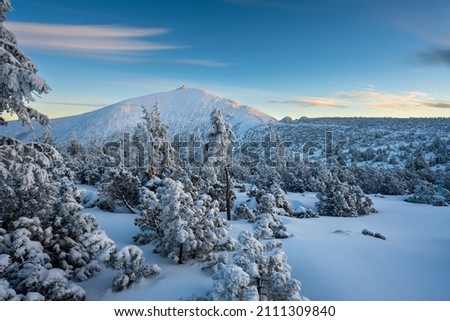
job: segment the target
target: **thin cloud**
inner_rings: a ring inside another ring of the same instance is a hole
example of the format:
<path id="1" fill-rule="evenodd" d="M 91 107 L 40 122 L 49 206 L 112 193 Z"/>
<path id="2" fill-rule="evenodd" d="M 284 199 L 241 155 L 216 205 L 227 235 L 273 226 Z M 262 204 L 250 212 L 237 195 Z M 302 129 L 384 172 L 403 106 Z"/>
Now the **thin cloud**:
<path id="1" fill-rule="evenodd" d="M 421 62 L 429 64 L 440 65 L 446 65 L 450 66 L 450 48 L 435 48 L 433 49 L 420 51 L 416 53 L 416 54 Z"/>
<path id="2" fill-rule="evenodd" d="M 303 97 L 303 98 L 295 100 L 286 100 L 282 101 L 278 100 L 271 100 L 270 103 L 279 104 L 287 104 L 296 105 L 302 107 L 314 107 L 337 108 L 345 108 L 347 107 L 341 104 L 336 100 L 331 98 L 315 97 Z"/>
<path id="3" fill-rule="evenodd" d="M 159 36 L 169 33 L 170 30 L 162 28 L 137 28 L 113 26 L 89 26 L 44 24 L 36 23 L 9 22 L 8 26 L 18 37 L 24 46 L 57 50 L 67 52 L 102 53 L 113 53 L 143 51 L 164 50 L 182 48 L 179 46 L 171 45 L 140 39 L 138 38 Z"/>
<path id="4" fill-rule="evenodd" d="M 445 109 L 450 109 L 450 102 L 444 101 L 437 101 L 429 96 L 428 94 L 421 92 L 413 91 L 402 94 L 395 94 L 386 92 L 370 91 L 356 91 L 354 92 L 343 92 L 336 95 L 338 97 L 342 99 L 353 100 L 360 100 L 367 101 L 370 108 L 375 109 L 405 110 L 413 108 L 421 108 L 425 107 Z"/>
<path id="5" fill-rule="evenodd" d="M 46 104 L 63 106 L 67 106 L 84 107 L 88 107 L 97 108 L 102 107 L 107 105 L 106 103 L 104 104 L 99 104 L 81 103 L 74 103 L 64 102 L 52 101 L 48 101 L 44 103 Z"/>
<path id="6" fill-rule="evenodd" d="M 224 67 L 230 64 L 209 59 L 156 59 L 143 56 L 153 51 L 176 50 L 187 48 L 184 46 L 164 43 L 160 41 L 156 41 L 152 38 L 169 34 L 172 30 L 164 28 L 140 28 L 109 25 L 72 25 L 14 22 L 9 22 L 8 26 L 17 36 L 21 44 L 25 47 L 41 49 L 94 59 L 108 61 L 118 61 L 132 63 L 157 62 L 192 65 L 208 67 Z"/>
<path id="7" fill-rule="evenodd" d="M 191 65 L 209 67 L 223 67 L 230 66 L 233 64 L 209 59 L 157 59 L 147 58 L 131 57 L 127 59 L 129 62 L 146 63 L 163 63 L 178 64 Z"/>

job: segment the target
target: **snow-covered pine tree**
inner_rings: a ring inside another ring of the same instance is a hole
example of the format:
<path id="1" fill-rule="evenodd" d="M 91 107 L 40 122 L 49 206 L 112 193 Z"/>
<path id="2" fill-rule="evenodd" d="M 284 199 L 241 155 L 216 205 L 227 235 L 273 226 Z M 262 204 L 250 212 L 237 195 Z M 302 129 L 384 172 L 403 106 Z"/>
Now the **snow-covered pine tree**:
<path id="1" fill-rule="evenodd" d="M 113 211 L 116 207 L 116 205 L 123 206 L 132 213 L 136 214 L 139 212 L 136 208 L 139 203 L 139 190 L 141 186 L 141 183 L 138 177 L 134 175 L 124 167 L 111 167 L 104 172 L 100 181 L 98 184 L 100 195 L 99 206 L 103 209 Z"/>
<path id="2" fill-rule="evenodd" d="M 281 301 L 296 300 L 301 300 L 300 291 L 301 287 L 299 281 L 291 278 L 291 268 L 287 262 L 287 257 L 282 248 L 282 243 L 279 241 L 270 241 L 264 245 L 260 242 L 249 231 L 243 231 L 238 238 L 239 241 L 236 252 L 233 257 L 235 264 L 248 274 L 251 280 L 249 284 L 256 286 L 259 298 L 259 300 Z"/>
<path id="3" fill-rule="evenodd" d="M 34 95 L 46 94 L 51 90 L 48 84 L 41 77 L 37 76 L 37 67 L 18 47 L 15 35 L 5 27 L 3 23 L 6 19 L 6 13 L 12 10 L 10 0 L 0 0 L 0 125 L 7 124 L 1 114 L 6 113 L 16 115 L 19 119 L 31 125 L 31 120 L 34 119 L 44 125 L 48 125 L 48 117 L 40 113 L 34 109 L 25 105 L 35 100 Z"/>
<path id="4" fill-rule="evenodd" d="M 258 199 L 258 205 L 257 205 L 255 221 L 253 225 L 254 234 L 257 239 L 285 238 L 287 238 L 291 235 L 286 231 L 286 227 L 277 214 L 281 211 L 276 205 L 276 200 L 273 194 L 269 193 L 263 193 Z"/>
<path id="5" fill-rule="evenodd" d="M 62 157 L 52 146 L 38 143 L 23 144 L 10 138 L 0 137 L 1 164 L 0 181 L 0 279 L 4 279 L 7 283 L 0 281 L 8 299 L 83 300 L 85 296 L 84 291 L 78 286 L 74 285 L 73 281 L 83 281 L 89 279 L 101 269 L 100 262 L 107 262 L 116 251 L 116 246 L 99 227 L 94 217 L 81 212 L 82 208 L 76 201 L 77 192 L 70 173 L 65 167 Z"/>
<path id="6" fill-rule="evenodd" d="M 143 115 L 143 123 L 139 123 L 133 135 L 133 139 L 143 145 L 146 149 L 148 153 L 146 161 L 144 168 L 144 172 L 142 172 L 140 178 L 145 181 L 155 176 L 167 176 L 169 171 L 173 168 L 175 164 L 174 151 L 168 137 L 168 127 L 160 120 L 160 110 L 157 102 L 150 113 L 146 107 L 142 107 Z"/>
<path id="7" fill-rule="evenodd" d="M 214 287 L 212 294 L 212 300 L 217 301 L 258 301 L 259 297 L 256 286 L 250 284 L 251 282 L 250 276 L 241 267 L 231 264 L 233 265 L 227 265 L 219 270 L 213 275 Z"/>
<path id="8" fill-rule="evenodd" d="M 208 184 L 207 192 L 213 199 L 219 202 L 221 210 L 227 210 L 227 218 L 230 219 L 230 211 L 234 194 L 232 190 L 231 175 L 232 155 L 233 147 L 235 143 L 235 136 L 230 125 L 224 118 L 217 108 L 211 114 L 211 125 L 207 142 L 205 146 L 205 162 L 202 170 L 204 178 Z"/>
<path id="9" fill-rule="evenodd" d="M 215 248 L 219 245 L 221 241 L 227 234 L 227 222 L 219 216 L 219 205 L 217 201 L 213 201 L 209 195 L 203 194 L 194 203 L 193 209 L 195 217 L 193 220 L 193 230 L 196 242 L 196 247 L 194 255 L 195 257 L 204 258 L 214 251 Z"/>
<path id="10" fill-rule="evenodd" d="M 185 256 L 192 256 L 196 248 L 195 236 L 193 230 L 193 225 L 194 213 L 192 207 L 193 201 L 191 195 L 184 192 L 182 184 L 167 178 L 164 181 L 164 187 L 158 189 L 159 199 L 161 210 L 158 227 L 161 234 L 155 241 L 155 250 L 161 254 L 168 257 L 181 264 Z"/>
<path id="11" fill-rule="evenodd" d="M 328 171 L 324 175 L 323 186 L 317 196 L 318 200 L 317 205 L 316 204 L 319 215 L 328 216 L 350 217 L 354 217 L 362 215 L 366 215 L 377 211 L 373 207 L 373 202 L 369 197 L 365 195 L 361 188 L 357 185 L 352 185 L 346 182 L 341 182 L 336 173 Z"/>
<path id="12" fill-rule="evenodd" d="M 218 204 L 205 194 L 198 196 L 186 192 L 183 184 L 170 178 L 161 179 L 153 178 L 140 191 L 140 215 L 135 222 L 142 232 L 135 237 L 135 241 L 142 243 L 154 242 L 156 252 L 169 257 L 180 264 L 187 258 L 205 258 L 220 245 L 221 239 L 227 235 L 226 222 L 219 215 Z"/>
<path id="13" fill-rule="evenodd" d="M 144 278 L 148 278 L 160 274 L 161 270 L 157 264 L 149 265 L 144 263 L 145 260 L 143 252 L 141 249 L 133 245 L 125 246 L 125 247 L 113 254 L 107 263 L 109 267 L 120 271 L 115 277 L 113 281 L 113 291 L 118 292 L 130 287 L 132 284 L 140 282 Z"/>

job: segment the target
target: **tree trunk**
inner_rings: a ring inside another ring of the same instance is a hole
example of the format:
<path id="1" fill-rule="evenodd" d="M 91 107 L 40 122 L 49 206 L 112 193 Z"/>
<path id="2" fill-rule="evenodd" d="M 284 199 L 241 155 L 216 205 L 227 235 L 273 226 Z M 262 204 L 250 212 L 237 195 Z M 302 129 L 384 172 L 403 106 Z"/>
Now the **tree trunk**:
<path id="1" fill-rule="evenodd" d="M 179 248 L 178 263 L 179 264 L 183 264 L 182 258 L 183 254 L 183 243 L 180 243 Z"/>
<path id="2" fill-rule="evenodd" d="M 228 168 L 229 167 L 225 167 L 226 183 L 226 202 L 227 220 L 230 221 L 231 219 L 231 187 L 230 176 Z"/>

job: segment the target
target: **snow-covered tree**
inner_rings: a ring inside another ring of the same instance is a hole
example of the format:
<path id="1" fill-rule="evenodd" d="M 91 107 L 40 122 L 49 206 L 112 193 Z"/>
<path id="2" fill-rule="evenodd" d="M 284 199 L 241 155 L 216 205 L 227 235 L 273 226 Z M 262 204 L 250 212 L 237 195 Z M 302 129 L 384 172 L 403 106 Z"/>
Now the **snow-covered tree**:
<path id="1" fill-rule="evenodd" d="M 130 245 L 123 248 L 112 255 L 108 263 L 109 266 L 120 271 L 115 277 L 113 281 L 113 291 L 118 292 L 130 287 L 132 284 L 140 282 L 144 278 L 148 278 L 160 274 L 161 270 L 157 264 L 149 265 L 144 263 L 145 260 L 142 249 L 132 245 Z"/>
<path id="2" fill-rule="evenodd" d="M 207 192 L 215 200 L 219 202 L 221 210 L 227 210 L 227 217 L 229 218 L 234 194 L 232 190 L 231 176 L 232 174 L 230 170 L 232 163 L 232 153 L 235 142 L 235 136 L 230 125 L 224 118 L 219 110 L 215 109 L 211 114 L 211 126 L 208 136 L 208 140 L 205 147 L 205 162 L 202 169 L 203 175 L 208 184 Z"/>
<path id="3" fill-rule="evenodd" d="M 336 173 L 327 172 L 323 187 L 317 195 L 318 199 L 317 208 L 319 215 L 328 216 L 353 217 L 370 214 L 377 211 L 373 208 L 373 203 L 369 197 L 365 195 L 361 188 L 357 185 L 353 185 L 346 182 L 342 182 L 338 177 Z"/>
<path id="4" fill-rule="evenodd" d="M 179 263 L 183 263 L 183 256 L 191 254 L 195 251 L 196 245 L 195 236 L 193 230 L 193 223 L 194 213 L 192 207 L 193 201 L 191 195 L 184 192 L 182 184 L 170 179 L 165 179 L 164 187 L 158 189 L 159 199 L 161 210 L 158 227 L 162 234 L 156 239 L 155 250 L 163 255 L 168 256 Z"/>
<path id="5" fill-rule="evenodd" d="M 218 271 L 213 275 L 214 287 L 212 294 L 212 299 L 215 301 L 255 301 L 259 300 L 259 297 L 256 286 L 250 284 L 251 280 L 249 275 L 241 267 L 234 265 L 227 265 Z"/>
<path id="6" fill-rule="evenodd" d="M 0 181 L 0 278 L 6 281 L 2 285 L 8 299 L 83 300 L 85 297 L 84 290 L 72 282 L 87 280 L 100 271 L 102 262 L 107 262 L 116 251 L 115 243 L 99 228 L 94 216 L 82 213 L 82 208 L 76 201 L 77 190 L 60 154 L 50 145 L 35 143 L 23 144 L 12 139 L 0 137 L 1 162 Z"/>
<path id="7" fill-rule="evenodd" d="M 273 194 L 269 193 L 264 193 L 257 198 L 258 204 L 257 206 L 255 220 L 253 226 L 254 234 L 257 239 L 285 238 L 287 238 L 291 235 L 285 230 L 287 229 L 282 221 L 279 217 L 280 209 L 276 205 L 276 200 Z"/>
<path id="8" fill-rule="evenodd" d="M 165 176 L 171 171 L 175 164 L 174 151 L 168 137 L 168 127 L 160 120 L 160 110 L 158 104 L 156 103 L 151 112 L 146 107 L 142 107 L 143 115 L 143 123 L 138 124 L 133 135 L 133 139 L 143 145 L 146 149 L 148 153 L 144 164 L 137 164 L 143 167 L 144 170 L 140 178 L 143 179 L 149 179 L 156 175 L 157 176 Z M 137 161 L 130 164 L 132 167 Z"/>
<path id="9" fill-rule="evenodd" d="M 1 114 L 6 113 L 16 115 L 19 119 L 31 125 L 31 120 L 34 119 L 44 125 L 48 124 L 48 117 L 25 104 L 34 101 L 36 95 L 46 94 L 50 91 L 50 87 L 41 77 L 37 76 L 37 67 L 18 47 L 15 35 L 4 26 L 4 22 L 6 19 L 6 13 L 13 9 L 9 0 L 0 0 L 0 125 L 7 123 Z"/>
<path id="10" fill-rule="evenodd" d="M 239 220 L 244 219 L 249 221 L 250 222 L 254 222 L 255 216 L 252 210 L 244 203 L 242 203 L 235 209 L 233 217 L 234 220 Z"/>
<path id="11" fill-rule="evenodd" d="M 199 198 L 194 204 L 193 208 L 195 217 L 193 219 L 193 230 L 196 242 L 197 242 L 194 256 L 202 258 L 206 257 L 220 244 L 222 239 L 227 235 L 227 222 L 219 216 L 219 205 L 217 201 L 213 201 L 209 195 L 203 194 Z"/>
<path id="12" fill-rule="evenodd" d="M 108 210 L 114 210 L 117 204 L 124 207 L 132 213 L 138 213 L 136 208 L 139 202 L 139 188 L 141 187 L 141 183 L 138 177 L 133 174 L 125 168 L 121 167 L 113 167 L 107 169 L 103 174 L 101 179 L 98 184 L 101 197 L 99 206 Z"/>
<path id="13" fill-rule="evenodd" d="M 448 206 L 446 199 L 446 195 L 448 198 L 448 191 L 442 187 L 440 190 L 441 193 L 438 192 L 439 188 L 438 188 L 433 184 L 429 182 L 422 180 L 416 181 L 415 187 L 414 194 L 406 199 L 405 201 L 412 203 L 424 204 L 428 204 L 436 206 Z"/>
<path id="14" fill-rule="evenodd" d="M 75 179 L 78 183 L 90 185 L 96 185 L 100 180 L 107 168 L 114 167 L 120 162 L 111 156 L 107 155 L 102 152 L 102 147 L 99 142 L 92 141 L 85 147 L 80 144 L 76 138 L 72 138 L 66 150 L 62 152 L 67 167 L 68 167 L 75 173 Z"/>
<path id="15" fill-rule="evenodd" d="M 259 300 L 281 301 L 296 300 L 301 300 L 300 291 L 301 287 L 299 281 L 291 278 L 291 268 L 287 262 L 287 257 L 282 248 L 282 243 L 279 241 L 270 241 L 264 245 L 255 238 L 250 232 L 244 231 L 239 236 L 237 250 L 233 257 L 236 265 L 242 268 L 243 271 L 247 273 L 251 280 L 250 284 L 255 285 L 257 289 Z"/>
<path id="16" fill-rule="evenodd" d="M 288 216 L 292 215 L 294 211 L 291 204 L 286 199 L 286 194 L 284 190 L 282 189 L 278 183 L 273 183 L 270 188 L 270 193 L 274 196 L 275 200 L 275 204 L 277 208 L 281 209 L 285 212 L 283 213 L 279 213 Z"/>
<path id="17" fill-rule="evenodd" d="M 222 239 L 226 234 L 226 222 L 219 215 L 218 204 L 207 195 L 203 194 L 199 196 L 186 192 L 182 183 L 169 178 L 163 180 L 156 178 L 147 183 L 145 187 L 141 188 L 140 197 L 140 204 L 141 215 L 135 220 L 142 232 L 134 239 L 142 243 L 154 242 L 156 251 L 180 263 L 187 258 L 205 258 L 219 245 Z"/>
<path id="18" fill-rule="evenodd" d="M 206 156 L 207 158 L 206 163 L 211 166 L 221 169 L 231 164 L 232 149 L 235 143 L 235 136 L 228 122 L 224 118 L 219 110 L 215 109 L 211 114 L 211 125 L 208 136 L 208 141 L 206 147 Z"/>

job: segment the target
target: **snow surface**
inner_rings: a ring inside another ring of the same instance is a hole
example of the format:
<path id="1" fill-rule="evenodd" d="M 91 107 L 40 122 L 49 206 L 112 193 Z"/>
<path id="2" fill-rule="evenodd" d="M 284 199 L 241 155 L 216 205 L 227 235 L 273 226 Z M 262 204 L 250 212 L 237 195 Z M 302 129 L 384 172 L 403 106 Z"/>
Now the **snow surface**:
<path id="1" fill-rule="evenodd" d="M 82 145 L 87 145 L 94 139 L 100 142 L 104 142 L 112 138 L 122 138 L 123 133 L 132 133 L 137 124 L 142 122 L 142 106 L 151 109 L 157 103 L 160 109 L 162 122 L 168 126 L 171 134 L 191 134 L 197 132 L 204 133 L 210 128 L 210 113 L 217 108 L 231 125 L 234 132 L 238 136 L 243 134 L 252 127 L 277 120 L 255 108 L 241 104 L 235 101 L 221 97 L 203 90 L 191 88 L 181 88 L 173 91 L 153 94 L 130 99 L 84 114 L 62 118 L 52 119 L 50 123 L 55 142 L 65 146 L 71 139 L 76 138 Z M 44 133 L 43 126 L 36 125 L 34 130 L 22 125 L 22 121 L 10 122 L 5 128 L 0 128 L 0 135 L 8 136 L 25 141 L 41 138 Z"/>
<path id="2" fill-rule="evenodd" d="M 302 295 L 312 300 L 450 300 L 450 211 L 444 207 L 435 207 L 404 202 L 404 197 L 388 196 L 381 198 L 373 196 L 375 207 L 380 213 L 354 218 L 325 217 L 309 219 L 282 218 L 293 237 L 282 240 L 288 261 L 292 268 L 292 276 L 302 282 Z M 152 252 L 153 247 L 149 244 L 142 247 L 148 264 L 158 264 L 162 269 L 161 275 L 138 284 L 123 292 L 113 293 L 110 289 L 115 271 L 104 270 L 99 276 L 80 284 L 87 292 L 87 300 L 186 300 L 193 297 L 204 297 L 206 293 L 212 289 L 211 273 L 201 270 L 199 262 L 192 261 L 179 265 Z M 134 224 L 135 215 L 103 212 L 96 208 L 85 210 L 95 215 L 101 227 L 106 230 L 107 234 L 118 243 L 118 247 L 130 244 L 138 229 Z M 316 201 L 315 195 L 311 193 L 300 194 L 288 193 L 287 198 L 295 206 L 313 208 Z M 251 224 L 244 221 L 232 221 L 229 236 L 237 237 L 242 230 L 252 230 Z M 382 240 L 361 234 L 363 228 L 383 234 L 388 240 Z M 246 197 L 245 193 L 238 193 L 237 203 L 245 201 Z"/>

